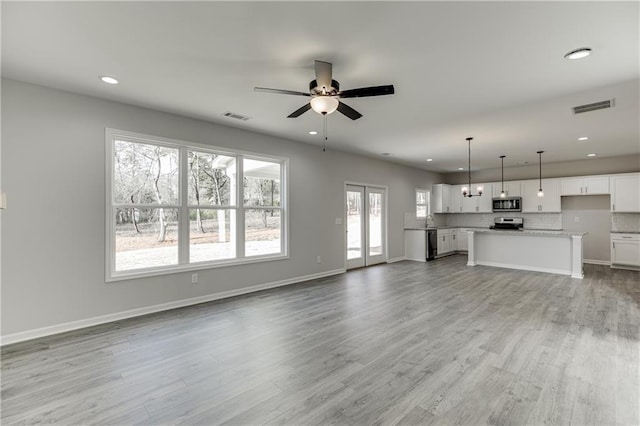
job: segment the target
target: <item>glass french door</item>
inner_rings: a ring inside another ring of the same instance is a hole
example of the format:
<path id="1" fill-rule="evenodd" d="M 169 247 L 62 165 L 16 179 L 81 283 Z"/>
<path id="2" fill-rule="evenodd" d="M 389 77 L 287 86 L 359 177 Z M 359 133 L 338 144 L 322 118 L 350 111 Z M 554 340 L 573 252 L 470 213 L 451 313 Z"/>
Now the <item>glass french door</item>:
<path id="1" fill-rule="evenodd" d="M 386 261 L 386 190 L 382 188 L 356 185 L 346 185 L 345 197 L 346 201 L 346 264 L 348 269 L 368 266 Z"/>

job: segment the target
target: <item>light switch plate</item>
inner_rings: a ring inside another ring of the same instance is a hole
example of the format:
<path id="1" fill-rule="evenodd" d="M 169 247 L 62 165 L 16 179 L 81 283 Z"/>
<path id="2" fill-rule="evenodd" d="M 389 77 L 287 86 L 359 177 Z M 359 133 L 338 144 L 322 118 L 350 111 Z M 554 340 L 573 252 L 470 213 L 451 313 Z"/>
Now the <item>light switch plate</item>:
<path id="1" fill-rule="evenodd" d="M 6 193 L 1 193 L 0 196 L 0 209 L 6 209 Z"/>
<path id="2" fill-rule="evenodd" d="M 342 225 L 342 218 L 336 218 L 335 220 L 335 224 L 338 225 Z"/>

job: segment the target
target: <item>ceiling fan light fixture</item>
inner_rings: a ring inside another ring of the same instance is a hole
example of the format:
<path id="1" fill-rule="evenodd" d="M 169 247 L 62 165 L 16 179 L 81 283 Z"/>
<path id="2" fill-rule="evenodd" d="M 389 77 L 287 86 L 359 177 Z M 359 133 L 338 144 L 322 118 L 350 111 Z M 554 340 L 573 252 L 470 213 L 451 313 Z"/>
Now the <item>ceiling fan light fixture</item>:
<path id="1" fill-rule="evenodd" d="M 317 96 L 311 99 L 310 103 L 313 110 L 318 113 L 323 115 L 330 114 L 336 111 L 339 105 L 339 101 L 335 97 L 322 95 L 321 96 Z"/>

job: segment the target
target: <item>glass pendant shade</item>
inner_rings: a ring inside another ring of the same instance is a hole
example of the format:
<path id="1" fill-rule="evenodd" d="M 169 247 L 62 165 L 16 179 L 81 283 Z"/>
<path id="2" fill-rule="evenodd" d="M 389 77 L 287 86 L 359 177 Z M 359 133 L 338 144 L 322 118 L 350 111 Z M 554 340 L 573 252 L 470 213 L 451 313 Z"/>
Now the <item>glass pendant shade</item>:
<path id="1" fill-rule="evenodd" d="M 506 196 L 505 192 L 503 191 L 501 191 L 500 196 L 500 198 L 505 198 Z"/>
<path id="2" fill-rule="evenodd" d="M 462 190 L 462 195 L 465 196 L 468 194 L 469 190 L 469 188 L 465 186 L 463 188 L 462 186 L 461 192 Z"/>
<path id="3" fill-rule="evenodd" d="M 481 196 L 484 190 L 483 186 L 478 186 L 477 189 L 478 195 Z"/>
<path id="4" fill-rule="evenodd" d="M 540 197 L 544 197 L 544 193 L 542 189 L 539 189 L 537 196 Z"/>
<path id="5" fill-rule="evenodd" d="M 329 96 L 320 95 L 312 98 L 310 102 L 312 109 L 316 112 L 324 115 L 333 113 L 338 108 L 339 102 L 336 98 Z"/>

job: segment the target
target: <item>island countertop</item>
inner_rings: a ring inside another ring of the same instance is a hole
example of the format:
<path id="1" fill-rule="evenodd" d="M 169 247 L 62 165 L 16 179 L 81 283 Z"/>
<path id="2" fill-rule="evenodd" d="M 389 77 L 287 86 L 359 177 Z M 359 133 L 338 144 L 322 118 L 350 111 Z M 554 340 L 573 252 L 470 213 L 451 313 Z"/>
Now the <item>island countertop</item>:
<path id="1" fill-rule="evenodd" d="M 533 229 L 513 230 L 506 230 L 484 229 L 470 229 L 468 230 L 477 233 L 485 233 L 483 232 L 491 233 L 508 234 L 521 235 L 552 236 L 583 236 L 587 234 L 587 232 L 578 232 L 558 230 L 537 230 Z"/>

